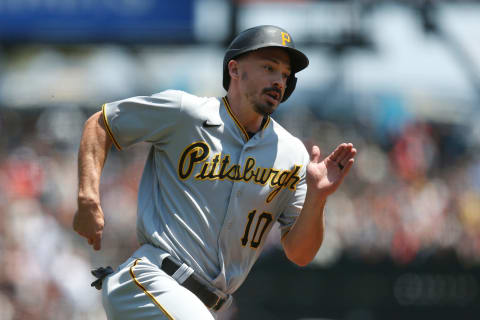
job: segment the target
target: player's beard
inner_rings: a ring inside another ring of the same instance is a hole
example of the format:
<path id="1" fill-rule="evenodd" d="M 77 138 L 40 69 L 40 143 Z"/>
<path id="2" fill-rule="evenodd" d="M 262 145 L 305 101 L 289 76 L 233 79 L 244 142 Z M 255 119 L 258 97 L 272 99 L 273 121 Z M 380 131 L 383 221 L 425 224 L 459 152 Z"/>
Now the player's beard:
<path id="1" fill-rule="evenodd" d="M 253 110 L 257 113 L 262 116 L 268 116 L 272 114 L 276 109 L 279 103 L 273 103 L 269 101 L 264 101 L 263 95 L 268 95 L 269 92 L 276 92 L 280 98 L 279 99 L 280 102 L 282 95 L 281 89 L 274 87 L 264 88 L 258 93 L 257 88 L 251 88 L 251 90 L 247 90 L 246 97 L 247 99 L 253 107 Z M 247 81 L 249 77 L 246 71 L 242 75 L 242 80 Z"/>
<path id="2" fill-rule="evenodd" d="M 272 114 L 276 109 L 278 105 L 278 103 L 273 103 L 269 101 L 263 101 L 262 96 L 264 95 L 268 95 L 268 92 L 273 91 L 278 93 L 279 97 L 281 97 L 281 90 L 276 88 L 265 88 L 260 92 L 260 97 L 253 102 L 253 105 L 254 111 L 263 116 L 267 116 Z"/>

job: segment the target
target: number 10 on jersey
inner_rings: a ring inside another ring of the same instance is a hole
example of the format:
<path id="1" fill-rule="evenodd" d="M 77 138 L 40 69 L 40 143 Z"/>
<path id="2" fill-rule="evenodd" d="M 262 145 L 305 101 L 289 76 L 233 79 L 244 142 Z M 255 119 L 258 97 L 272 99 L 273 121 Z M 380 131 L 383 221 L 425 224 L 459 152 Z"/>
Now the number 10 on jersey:
<path id="1" fill-rule="evenodd" d="M 247 220 L 243 237 L 241 238 L 241 242 L 242 246 L 246 246 L 250 239 L 250 247 L 254 249 L 258 248 L 267 229 L 269 225 L 273 219 L 272 214 L 265 212 L 257 216 L 257 212 L 258 211 L 254 210 L 248 213 Z M 253 235 L 250 237 L 252 226 L 253 228 Z"/>

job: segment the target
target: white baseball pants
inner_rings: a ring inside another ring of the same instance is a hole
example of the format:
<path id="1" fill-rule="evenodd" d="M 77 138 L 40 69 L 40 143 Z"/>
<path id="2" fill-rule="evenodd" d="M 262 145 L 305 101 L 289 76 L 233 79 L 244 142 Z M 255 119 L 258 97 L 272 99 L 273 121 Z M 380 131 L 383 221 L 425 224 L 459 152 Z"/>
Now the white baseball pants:
<path id="1" fill-rule="evenodd" d="M 134 257 L 128 259 L 124 264 L 120 265 L 116 272 L 110 275 L 103 280 L 102 290 L 103 304 L 109 320 L 211 320 L 215 319 L 214 314 L 210 312 L 199 298 L 168 275 L 155 264 L 150 261 L 148 257 L 143 256 L 138 258 Z"/>

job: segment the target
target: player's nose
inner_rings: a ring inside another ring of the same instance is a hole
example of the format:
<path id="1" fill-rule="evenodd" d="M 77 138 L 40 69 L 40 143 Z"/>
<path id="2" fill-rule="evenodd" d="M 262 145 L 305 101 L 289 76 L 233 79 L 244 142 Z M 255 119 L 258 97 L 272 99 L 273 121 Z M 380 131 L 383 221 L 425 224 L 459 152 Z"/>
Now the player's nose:
<path id="1" fill-rule="evenodd" d="M 277 72 L 272 79 L 272 86 L 280 89 L 283 91 L 286 87 L 288 78 L 281 72 Z"/>
<path id="2" fill-rule="evenodd" d="M 279 78 L 272 82 L 271 87 L 275 89 L 280 96 L 283 96 L 284 90 L 286 86 L 286 82 L 285 84 L 282 78 Z"/>

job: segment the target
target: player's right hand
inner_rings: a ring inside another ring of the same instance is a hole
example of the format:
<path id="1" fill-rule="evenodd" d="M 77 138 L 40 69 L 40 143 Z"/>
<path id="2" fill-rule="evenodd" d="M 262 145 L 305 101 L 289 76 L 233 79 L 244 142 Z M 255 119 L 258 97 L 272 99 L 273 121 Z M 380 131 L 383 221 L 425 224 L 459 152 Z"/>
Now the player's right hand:
<path id="1" fill-rule="evenodd" d="M 90 201 L 78 201 L 78 210 L 75 214 L 73 221 L 73 228 L 78 234 L 87 239 L 89 244 L 93 246 L 94 250 L 101 250 L 101 245 L 102 235 L 104 227 L 104 217 L 102 209 L 99 203 L 94 202 Z"/>

